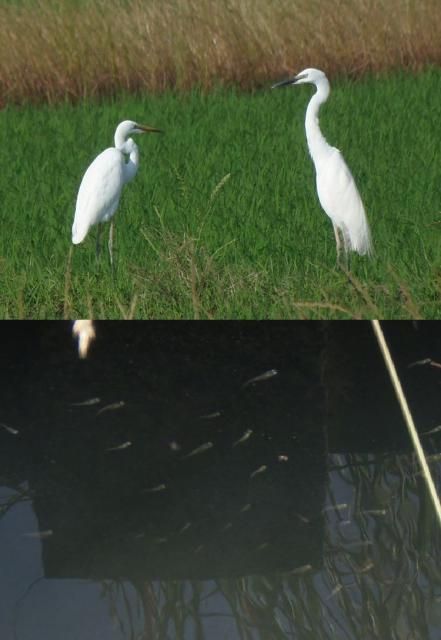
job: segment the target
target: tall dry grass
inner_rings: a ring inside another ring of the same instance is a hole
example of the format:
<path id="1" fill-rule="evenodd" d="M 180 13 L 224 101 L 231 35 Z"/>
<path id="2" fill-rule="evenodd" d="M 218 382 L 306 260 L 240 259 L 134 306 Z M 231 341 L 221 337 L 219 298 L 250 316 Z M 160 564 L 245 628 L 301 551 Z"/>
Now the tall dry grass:
<path id="1" fill-rule="evenodd" d="M 265 84 L 288 72 L 310 66 L 322 67 L 329 73 L 360 74 L 367 71 L 376 72 L 403 67 L 416 70 L 426 65 L 441 63 L 441 3 L 437 0 L 248 0 L 102 0 L 96 2 L 57 2 L 53 0 L 28 1 L 0 6 L 0 101 L 18 103 L 30 100 L 52 102 L 59 100 L 111 94 L 119 90 L 140 91 L 187 90 L 195 86 L 210 89 L 220 84 L 248 89 Z"/>

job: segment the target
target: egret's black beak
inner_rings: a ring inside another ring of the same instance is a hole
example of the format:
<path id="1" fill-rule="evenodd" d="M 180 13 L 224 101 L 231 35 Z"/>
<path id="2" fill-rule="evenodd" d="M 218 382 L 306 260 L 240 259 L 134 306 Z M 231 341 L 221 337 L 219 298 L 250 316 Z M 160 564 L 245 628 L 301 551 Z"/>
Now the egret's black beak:
<path id="1" fill-rule="evenodd" d="M 272 89 L 290 85 L 294 84 L 300 80 L 301 80 L 307 77 L 307 74 L 303 73 L 301 73 L 289 79 L 279 82 L 275 84 L 271 87 Z"/>
<path id="2" fill-rule="evenodd" d="M 290 85 L 295 83 L 297 81 L 297 77 L 295 77 L 277 83 L 271 86 L 272 89 Z"/>

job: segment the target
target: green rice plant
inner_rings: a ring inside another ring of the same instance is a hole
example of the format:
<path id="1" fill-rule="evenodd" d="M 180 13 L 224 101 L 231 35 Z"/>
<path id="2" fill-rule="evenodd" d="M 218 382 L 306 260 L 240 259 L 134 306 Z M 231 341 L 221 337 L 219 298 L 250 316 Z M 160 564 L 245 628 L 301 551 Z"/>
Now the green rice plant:
<path id="1" fill-rule="evenodd" d="M 416 76 L 399 73 L 380 79 L 367 76 L 362 81 L 344 80 L 334 82 L 330 100 L 322 109 L 321 124 L 328 141 L 342 150 L 362 195 L 372 230 L 375 254 L 372 260 L 353 255 L 346 269 L 338 268 L 331 222 L 321 209 L 316 196 L 313 166 L 306 149 L 303 114 L 311 92 L 307 87 L 245 94 L 232 90 L 143 97 L 119 96 L 101 103 L 83 101 L 75 105 L 4 108 L 0 133 L 1 166 L 0 313 L 2 318 L 121 317 L 148 318 L 436 318 L 440 316 L 441 264 L 441 165 L 436 134 L 441 114 L 441 105 L 433 98 L 441 77 L 436 68 Z M 98 153 L 111 144 L 117 123 L 127 118 L 162 128 L 166 132 L 159 140 L 150 135 L 140 139 L 140 167 L 136 180 L 125 188 L 115 220 L 115 275 L 113 279 L 105 250 L 97 261 L 93 228 L 83 243 L 71 249 L 70 237 L 77 190 L 86 167 Z"/>

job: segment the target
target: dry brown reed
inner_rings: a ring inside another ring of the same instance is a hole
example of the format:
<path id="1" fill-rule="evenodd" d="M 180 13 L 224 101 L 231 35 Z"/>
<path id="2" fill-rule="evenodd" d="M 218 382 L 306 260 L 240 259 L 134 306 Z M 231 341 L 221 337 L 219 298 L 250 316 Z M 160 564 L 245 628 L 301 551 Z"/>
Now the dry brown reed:
<path id="1" fill-rule="evenodd" d="M 196 86 L 207 90 L 219 85 L 253 89 L 294 70 L 310 66 L 323 67 L 329 74 L 340 73 L 359 75 L 366 71 L 377 72 L 398 68 L 417 70 L 428 64 L 441 63 L 441 3 L 437 0 L 278 0 L 103 0 L 80 3 L 31 0 L 24 3 L 0 6 L 0 102 L 44 101 L 50 103 L 60 100 L 112 94 L 120 90 L 158 92 L 168 89 L 187 90 Z"/>

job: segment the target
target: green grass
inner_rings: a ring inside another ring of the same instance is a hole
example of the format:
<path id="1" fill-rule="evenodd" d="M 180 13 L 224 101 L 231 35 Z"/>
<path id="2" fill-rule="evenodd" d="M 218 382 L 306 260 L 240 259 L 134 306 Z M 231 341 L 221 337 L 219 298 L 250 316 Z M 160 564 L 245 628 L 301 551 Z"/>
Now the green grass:
<path id="1" fill-rule="evenodd" d="M 329 102 L 321 111 L 321 127 L 329 142 L 341 149 L 357 181 L 371 224 L 376 256 L 371 260 L 353 255 L 347 273 L 336 266 L 335 241 L 330 221 L 320 208 L 315 191 L 313 166 L 307 152 L 304 131 L 304 113 L 312 88 L 306 86 L 249 94 L 226 91 L 138 97 L 124 96 L 101 103 L 64 104 L 52 107 L 8 107 L 2 111 L 0 135 L 1 172 L 0 313 L 2 318 L 119 317 L 152 318 L 322 318 L 379 317 L 383 318 L 440 317 L 441 265 L 441 158 L 439 142 L 440 101 L 436 99 L 441 73 L 433 70 L 416 76 L 396 74 L 389 77 L 334 82 Z M 105 246 L 98 262 L 95 256 L 95 229 L 71 254 L 70 234 L 77 190 L 86 167 L 101 150 L 112 144 L 116 123 L 128 118 L 162 128 L 164 136 L 137 136 L 141 158 L 139 174 L 125 189 L 116 218 L 116 272 L 113 280 Z"/>

